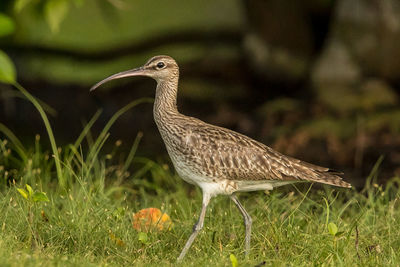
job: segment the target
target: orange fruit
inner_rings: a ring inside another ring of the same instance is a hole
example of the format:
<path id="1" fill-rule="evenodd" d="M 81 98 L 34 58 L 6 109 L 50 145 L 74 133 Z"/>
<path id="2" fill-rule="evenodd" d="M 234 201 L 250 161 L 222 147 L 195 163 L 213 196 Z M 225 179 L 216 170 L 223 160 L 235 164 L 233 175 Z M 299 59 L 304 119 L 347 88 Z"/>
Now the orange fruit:
<path id="1" fill-rule="evenodd" d="M 141 232 L 147 232 L 153 230 L 159 230 L 157 231 L 168 230 L 172 228 L 172 222 L 168 214 L 162 212 L 157 208 L 147 208 L 139 211 L 133 215 L 133 228 Z"/>

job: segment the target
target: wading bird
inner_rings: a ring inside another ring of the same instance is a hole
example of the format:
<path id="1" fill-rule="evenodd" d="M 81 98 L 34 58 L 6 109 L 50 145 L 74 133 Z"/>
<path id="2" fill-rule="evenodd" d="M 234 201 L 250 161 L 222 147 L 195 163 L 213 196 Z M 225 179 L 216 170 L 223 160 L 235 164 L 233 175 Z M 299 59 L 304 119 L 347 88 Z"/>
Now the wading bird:
<path id="1" fill-rule="evenodd" d="M 246 136 L 228 129 L 212 125 L 195 118 L 183 115 L 177 109 L 177 97 L 179 74 L 179 68 L 175 60 L 168 56 L 155 56 L 141 67 L 115 74 L 101 81 L 92 87 L 91 91 L 108 81 L 125 77 L 136 76 L 146 76 L 155 79 L 157 83 L 153 112 L 155 121 L 177 173 L 184 180 L 201 188 L 203 194 L 202 207 L 198 221 L 194 226 L 193 231 L 178 257 L 178 261 L 183 259 L 199 232 L 203 227 L 206 210 L 211 198 L 220 194 L 229 196 L 243 216 L 245 227 L 245 253 L 248 254 L 250 247 L 250 242 L 252 219 L 241 204 L 235 194 L 237 192 L 263 190 L 271 190 L 276 187 L 299 182 L 315 182 L 337 186 L 351 188 L 350 184 L 342 180 L 340 172 L 308 163 L 282 154 L 265 145 Z"/>

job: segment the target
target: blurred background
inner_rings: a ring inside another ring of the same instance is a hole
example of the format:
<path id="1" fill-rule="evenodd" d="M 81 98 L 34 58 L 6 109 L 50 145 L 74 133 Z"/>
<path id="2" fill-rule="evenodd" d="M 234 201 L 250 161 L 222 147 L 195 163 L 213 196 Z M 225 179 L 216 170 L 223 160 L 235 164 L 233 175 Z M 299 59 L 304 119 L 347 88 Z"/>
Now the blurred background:
<path id="1" fill-rule="evenodd" d="M 15 66 L 18 82 L 46 105 L 59 147 L 75 141 L 85 124 L 97 110 L 102 109 L 102 114 L 92 133 L 96 136 L 115 112 L 133 100 L 144 97 L 154 97 L 155 81 L 143 78 L 129 78 L 109 83 L 93 93 L 89 93 L 90 86 L 109 75 L 142 65 L 151 55 L 166 54 L 174 57 L 180 65 L 181 73 L 178 107 L 182 113 L 197 117 L 207 122 L 232 129 L 254 138 L 286 154 L 322 165 L 345 171 L 347 180 L 361 187 L 375 165 L 379 163 L 379 184 L 400 174 L 400 2 L 396 0 L 199 0 L 183 1 L 177 0 L 159 1 L 137 0 L 1 0 L 0 5 L 0 72 L 8 58 Z M 152 118 L 152 104 L 142 104 L 122 116 L 111 129 L 108 143 L 112 146 L 119 139 L 128 150 L 139 130 L 144 133 L 137 153 L 168 163 L 166 151 Z M 26 100 L 10 85 L 0 84 L 0 122 L 6 125 L 26 144 L 33 144 L 36 134 L 47 136 L 42 120 L 32 104 Z"/>

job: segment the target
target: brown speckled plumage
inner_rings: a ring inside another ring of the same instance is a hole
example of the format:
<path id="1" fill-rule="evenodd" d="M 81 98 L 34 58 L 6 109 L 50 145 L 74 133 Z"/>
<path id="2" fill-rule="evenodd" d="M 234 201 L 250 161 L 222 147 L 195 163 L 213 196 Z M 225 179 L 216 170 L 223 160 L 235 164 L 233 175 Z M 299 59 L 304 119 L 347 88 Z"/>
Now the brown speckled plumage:
<path id="1" fill-rule="evenodd" d="M 172 58 L 164 56 L 164 60 L 174 67 L 170 77 L 166 81 L 158 83 L 154 108 L 154 118 L 175 167 L 180 166 L 184 166 L 192 172 L 210 179 L 210 181 L 224 179 L 235 181 L 247 180 L 252 181 L 267 181 L 271 180 L 286 181 L 307 181 L 323 183 L 343 187 L 350 187 L 350 185 L 342 180 L 341 173 L 286 156 L 261 143 L 246 136 L 233 131 L 206 123 L 198 119 L 180 114 L 176 107 L 176 102 L 179 74 L 178 66 Z M 160 56 L 150 59 L 147 64 L 160 60 Z M 178 167 L 176 171 L 181 172 Z"/>
<path id="2" fill-rule="evenodd" d="M 168 56 L 157 56 L 152 58 L 142 67 L 113 75 L 93 86 L 92 90 L 109 80 L 131 76 L 146 76 L 154 78 L 157 82 L 156 94 L 153 112 L 155 121 L 176 170 L 181 177 L 188 182 L 200 186 L 203 192 L 203 205 L 199 220 L 195 226 L 193 232 L 182 251 L 178 259 L 179 261 L 184 257 L 203 225 L 206 208 L 211 198 L 216 195 L 221 194 L 229 195 L 239 209 L 243 216 L 246 228 L 246 254 L 250 248 L 251 218 L 233 193 L 240 191 L 270 190 L 277 186 L 305 181 L 322 183 L 342 187 L 352 187 L 349 183 L 342 180 L 341 173 L 333 170 L 308 163 L 282 154 L 265 145 L 246 136 L 233 131 L 206 123 L 198 119 L 184 115 L 178 112 L 176 103 L 179 77 L 179 69 L 175 60 Z"/>

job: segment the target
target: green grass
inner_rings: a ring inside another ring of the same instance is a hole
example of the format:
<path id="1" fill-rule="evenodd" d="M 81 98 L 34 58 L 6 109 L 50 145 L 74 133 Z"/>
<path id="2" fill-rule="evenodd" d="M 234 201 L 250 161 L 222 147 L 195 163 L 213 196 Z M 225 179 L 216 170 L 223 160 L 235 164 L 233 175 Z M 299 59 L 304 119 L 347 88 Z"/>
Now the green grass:
<path id="1" fill-rule="evenodd" d="M 97 139 L 92 136 L 90 129 L 98 117 L 98 112 L 83 130 L 81 135 L 68 146 L 57 150 L 59 167 L 55 164 L 56 160 L 49 152 L 43 149 L 38 135 L 34 147 L 26 148 L 4 124 L 0 127 L 3 137 L 0 142 L 0 247 L 0 266 L 13 266 L 175 266 L 177 257 L 191 232 L 201 207 L 201 190 L 181 181 L 165 163 L 135 156 L 141 136 L 132 141 L 130 153 L 123 153 L 121 147 L 129 145 L 117 143 L 109 150 L 103 147 L 112 123 L 129 108 L 124 107 L 110 122 Z M 252 249 L 248 258 L 244 257 L 244 229 L 241 215 L 233 204 L 225 197 L 218 197 L 212 200 L 206 216 L 205 225 L 181 266 L 231 266 L 230 255 L 235 255 L 240 266 L 254 266 L 265 262 L 265 266 L 302 266 L 313 265 L 336 266 L 396 266 L 400 261 L 399 251 L 400 243 L 399 178 L 394 178 L 385 186 L 375 185 L 379 164 L 378 161 L 362 191 L 320 187 L 305 184 L 297 187 L 289 186 L 270 192 L 243 193 L 239 197 L 253 219 Z M 156 207 L 170 215 L 174 225 L 170 231 L 148 233 L 148 242 L 139 241 L 139 234 L 132 226 L 132 214 L 143 208 Z M 18 193 L 17 188 L 23 188 L 27 184 L 31 185 L 33 190 L 47 193 L 50 202 L 29 202 Z M 332 223 L 338 227 L 338 233 L 332 232 Z M 63 178 L 64 184 L 60 185 L 58 177 Z M 135 102 L 130 108 L 140 102 Z"/>

